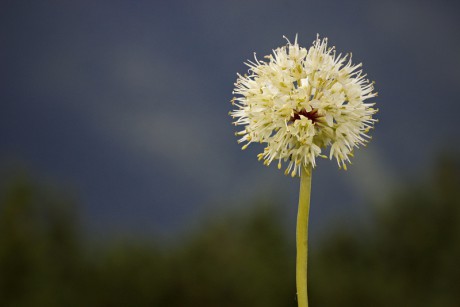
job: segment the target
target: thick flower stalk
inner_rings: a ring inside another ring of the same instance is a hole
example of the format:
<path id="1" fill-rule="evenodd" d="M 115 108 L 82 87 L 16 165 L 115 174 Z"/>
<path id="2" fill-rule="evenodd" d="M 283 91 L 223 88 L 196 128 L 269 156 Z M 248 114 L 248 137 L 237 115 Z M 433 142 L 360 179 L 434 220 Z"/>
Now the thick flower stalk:
<path id="1" fill-rule="evenodd" d="M 301 47 L 297 44 L 297 40 L 273 51 L 273 54 L 265 57 L 266 61 L 255 59 L 246 63 L 249 67 L 248 74 L 243 76 L 239 74 L 235 86 L 234 94 L 239 95 L 231 100 L 237 109 L 229 113 L 235 120 L 234 124 L 244 126 L 244 130 L 237 132 L 241 137 L 238 142 L 244 143 L 243 149 L 254 142 L 267 144 L 264 150 L 258 157 L 266 166 L 277 160 L 279 169 L 282 161 L 287 163 L 286 174 L 300 175 L 301 167 L 316 166 L 316 157 L 325 157 L 324 150 L 329 147 L 329 159 L 335 158 L 339 166 L 346 168 L 346 163 L 350 163 L 354 148 L 365 144 L 370 137 L 366 134 L 376 121 L 372 116 L 377 111 L 373 107 L 374 103 L 366 103 L 365 100 L 377 96 L 373 91 L 373 86 L 359 68 L 361 64 L 354 65 L 351 61 L 351 55 L 337 55 L 334 47 L 328 47 L 326 38 L 321 40 L 317 38 L 309 49 Z"/>
<path id="2" fill-rule="evenodd" d="M 376 96 L 373 86 L 361 69 L 361 64 L 352 64 L 351 55 L 337 55 L 334 47 L 328 47 L 326 38 L 321 40 L 318 36 L 309 49 L 298 46 L 297 40 L 275 50 L 263 60 L 255 59 L 246 63 L 249 67 L 248 74 L 242 75 L 238 74 L 232 101 L 236 108 L 229 114 L 235 119 L 234 124 L 245 128 L 235 134 L 240 136 L 238 143 L 244 143 L 242 149 L 247 148 L 252 143 L 265 143 L 264 151 L 258 155 L 259 160 L 263 160 L 266 166 L 277 160 L 278 168 L 287 163 L 285 174 L 301 177 L 297 225 L 297 241 L 296 278 L 298 303 L 299 307 L 308 307 L 307 288 L 308 220 L 310 203 L 312 170 L 316 165 L 316 157 L 327 158 L 326 150 L 330 159 L 335 158 L 339 166 L 346 169 L 355 148 L 365 144 L 370 138 L 367 134 L 377 120 L 372 117 L 377 111 L 373 103 L 365 101 Z"/>

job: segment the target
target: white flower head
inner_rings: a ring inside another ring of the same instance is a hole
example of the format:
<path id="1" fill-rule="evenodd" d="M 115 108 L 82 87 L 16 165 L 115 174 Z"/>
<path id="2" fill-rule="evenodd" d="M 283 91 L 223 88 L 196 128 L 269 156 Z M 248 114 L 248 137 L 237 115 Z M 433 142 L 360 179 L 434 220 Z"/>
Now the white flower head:
<path id="1" fill-rule="evenodd" d="M 321 39 L 317 38 L 309 49 L 298 46 L 297 37 L 295 41 L 275 50 L 263 60 L 258 60 L 254 54 L 254 60 L 246 63 L 249 68 L 247 76 L 238 75 L 233 94 L 238 95 L 231 100 L 236 107 L 230 114 L 235 120 L 233 124 L 244 126 L 244 130 L 235 133 L 242 137 L 237 141 L 244 144 L 243 149 L 254 142 L 267 144 L 263 152 L 258 155 L 259 160 L 263 159 L 265 166 L 276 160 L 280 169 L 282 161 L 288 163 L 285 174 L 298 175 L 302 166 L 316 166 L 316 157 L 326 157 L 322 152 L 329 147 L 329 159 L 335 158 L 339 166 L 346 168 L 346 163 L 350 163 L 354 148 L 365 144 L 370 138 L 367 134 L 377 120 L 371 117 L 378 111 L 373 108 L 374 103 L 363 102 L 378 95 L 360 68 L 361 64 L 354 65 L 351 61 L 351 55 L 337 55 L 334 47 L 327 47 L 327 38 Z"/>

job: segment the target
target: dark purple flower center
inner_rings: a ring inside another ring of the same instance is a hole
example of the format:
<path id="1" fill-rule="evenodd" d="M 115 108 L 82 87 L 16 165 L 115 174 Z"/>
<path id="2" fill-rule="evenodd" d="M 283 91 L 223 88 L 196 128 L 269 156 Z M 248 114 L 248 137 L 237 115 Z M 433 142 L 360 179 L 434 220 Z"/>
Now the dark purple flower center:
<path id="1" fill-rule="evenodd" d="M 311 120 L 314 124 L 318 122 L 320 117 L 322 117 L 318 114 L 318 110 L 316 109 L 312 109 L 311 111 L 307 112 L 305 108 L 303 108 L 299 111 L 295 110 L 293 115 L 290 117 L 289 122 L 290 123 L 292 123 L 296 121 L 296 120 L 300 120 L 301 117 L 299 116 L 303 116 Z"/>

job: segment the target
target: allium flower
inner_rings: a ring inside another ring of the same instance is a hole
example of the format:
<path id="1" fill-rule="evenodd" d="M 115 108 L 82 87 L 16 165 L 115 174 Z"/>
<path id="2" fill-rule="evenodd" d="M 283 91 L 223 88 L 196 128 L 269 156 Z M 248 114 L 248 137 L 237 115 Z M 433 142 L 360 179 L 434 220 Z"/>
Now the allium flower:
<path id="1" fill-rule="evenodd" d="M 253 142 L 266 143 L 263 153 L 258 154 L 259 160 L 264 160 L 264 164 L 268 165 L 275 160 L 280 168 L 282 160 L 288 163 L 285 173 L 294 176 L 300 173 L 301 167 L 316 166 L 316 157 L 326 157 L 322 152 L 329 147 L 329 159 L 335 158 L 339 166 L 346 168 L 346 163 L 350 161 L 354 148 L 365 144 L 370 137 L 366 134 L 377 120 L 371 117 L 378 111 L 372 107 L 374 103 L 363 102 L 377 95 L 373 87 L 360 68 L 361 64 L 354 65 L 351 61 L 351 55 L 337 55 L 334 47 L 328 47 L 326 38 L 320 40 L 318 36 L 309 49 L 298 46 L 296 38 L 293 44 L 288 40 L 287 45 L 274 50 L 272 55 L 265 56 L 266 61 L 256 59 L 245 64 L 249 66 L 248 74 L 243 76 L 238 74 L 234 92 L 238 96 L 233 98 L 232 102 L 237 108 L 229 114 L 236 119 L 233 124 L 244 126 L 244 130 L 236 133 L 242 137 L 237 142 L 245 142 L 243 149 Z"/>

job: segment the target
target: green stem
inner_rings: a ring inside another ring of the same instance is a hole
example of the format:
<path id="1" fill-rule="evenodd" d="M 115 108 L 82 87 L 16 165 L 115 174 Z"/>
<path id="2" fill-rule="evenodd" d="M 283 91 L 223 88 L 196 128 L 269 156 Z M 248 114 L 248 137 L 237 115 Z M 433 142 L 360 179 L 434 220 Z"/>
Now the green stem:
<path id="1" fill-rule="evenodd" d="M 297 295 L 298 307 L 308 307 L 307 284 L 307 268 L 308 246 L 308 225 L 311 189 L 311 180 L 312 170 L 311 166 L 302 168 L 300 187 L 297 221 L 296 238 L 297 255 L 296 262 L 296 277 Z"/>

